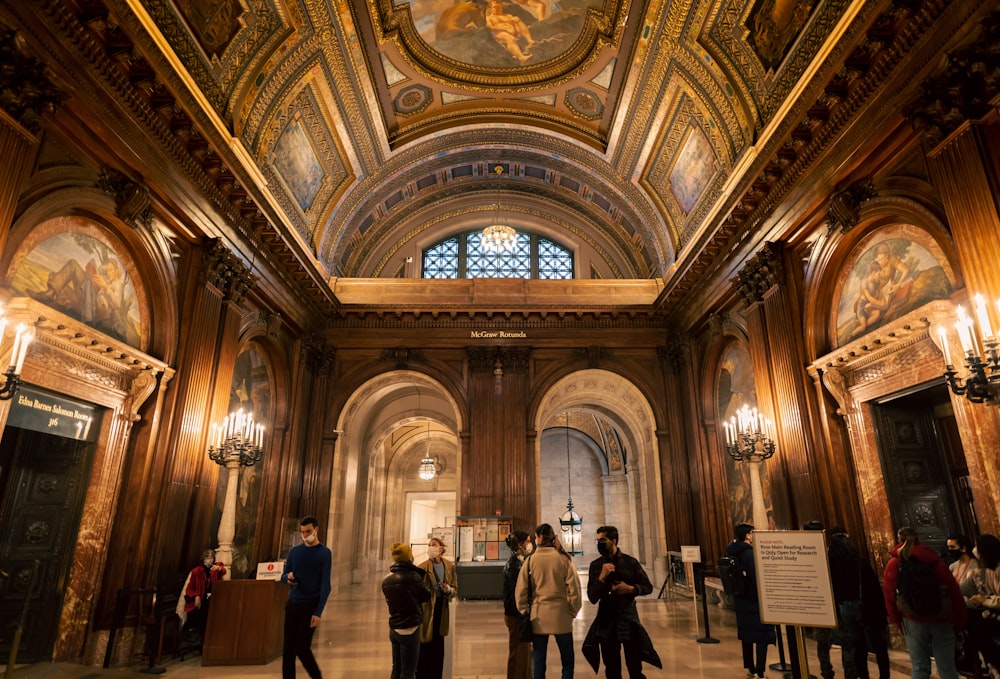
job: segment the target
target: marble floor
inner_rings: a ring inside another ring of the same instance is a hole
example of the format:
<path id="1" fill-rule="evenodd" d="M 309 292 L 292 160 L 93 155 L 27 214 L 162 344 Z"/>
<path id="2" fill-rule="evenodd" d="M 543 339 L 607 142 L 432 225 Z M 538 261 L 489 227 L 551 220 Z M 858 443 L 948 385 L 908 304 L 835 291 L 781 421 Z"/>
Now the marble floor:
<path id="1" fill-rule="evenodd" d="M 678 593 L 663 599 L 648 597 L 638 602 L 640 616 L 653 641 L 664 664 L 662 671 L 645 665 L 646 677 L 684 677 L 708 679 L 743 679 L 740 644 L 736 637 L 735 616 L 732 611 L 709 605 L 709 628 L 712 637 L 721 640 L 718 644 L 699 643 L 696 639 L 705 636 L 700 604 Z M 331 598 L 313 645 L 325 679 L 388 677 L 391 669 L 386 607 L 377 581 L 353 587 Z M 456 601 L 452 606 L 454 629 L 447 639 L 445 677 L 455 679 L 500 679 L 505 677 L 507 634 L 503 621 L 502 604 L 498 601 Z M 229 679 L 278 676 L 280 672 L 280 658 L 265 666 L 202 667 L 196 655 L 183 661 L 165 660 L 166 676 L 172 679 Z M 573 628 L 577 651 L 576 677 L 595 676 L 580 652 L 580 646 L 597 608 L 586 602 Z M 892 679 L 909 677 L 909 662 L 905 653 L 894 651 Z M 555 643 L 550 643 L 547 676 L 559 678 L 559 661 Z M 819 675 L 814 641 L 807 639 L 810 674 Z M 842 676 L 839 647 L 833 647 L 833 662 L 838 677 Z M 773 646 L 769 648 L 768 664 L 779 663 L 778 650 Z M 767 679 L 781 679 L 783 672 L 771 670 Z M 878 677 L 872 657 L 872 677 Z M 307 677 L 299 665 L 298 677 Z"/>

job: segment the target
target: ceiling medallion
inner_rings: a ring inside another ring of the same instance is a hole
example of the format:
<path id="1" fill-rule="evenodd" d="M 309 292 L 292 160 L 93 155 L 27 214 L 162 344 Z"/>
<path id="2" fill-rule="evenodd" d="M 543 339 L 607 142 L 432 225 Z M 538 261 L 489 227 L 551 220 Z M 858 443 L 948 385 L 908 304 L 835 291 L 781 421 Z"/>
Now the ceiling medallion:
<path id="1" fill-rule="evenodd" d="M 517 241 L 517 231 L 505 223 L 502 218 L 500 203 L 500 188 L 498 182 L 497 191 L 497 198 L 493 222 L 483 229 L 481 236 L 481 249 L 486 253 L 495 255 L 511 253 L 515 248 Z M 503 175 L 503 166 L 498 164 L 493 169 L 498 178 Z"/>

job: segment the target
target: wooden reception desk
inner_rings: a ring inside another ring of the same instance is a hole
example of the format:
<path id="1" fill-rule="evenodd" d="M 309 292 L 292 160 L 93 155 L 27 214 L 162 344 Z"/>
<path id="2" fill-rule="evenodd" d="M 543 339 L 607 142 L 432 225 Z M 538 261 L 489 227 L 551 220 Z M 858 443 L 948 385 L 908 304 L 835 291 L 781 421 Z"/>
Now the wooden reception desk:
<path id="1" fill-rule="evenodd" d="M 284 609 L 290 585 L 276 581 L 264 580 L 231 580 L 217 582 L 213 586 L 202 656 L 202 666 L 267 664 L 282 654 Z"/>

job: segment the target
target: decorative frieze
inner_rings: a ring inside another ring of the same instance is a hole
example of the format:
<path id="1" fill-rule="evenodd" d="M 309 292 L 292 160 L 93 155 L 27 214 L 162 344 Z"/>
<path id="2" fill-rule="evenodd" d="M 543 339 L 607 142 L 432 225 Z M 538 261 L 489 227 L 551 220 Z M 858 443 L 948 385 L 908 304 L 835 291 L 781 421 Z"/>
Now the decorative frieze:
<path id="1" fill-rule="evenodd" d="M 526 374 L 530 355 L 530 348 L 524 347 L 467 347 L 470 371 L 474 373 L 494 373 L 499 368 L 504 373 L 513 373 Z"/>
<path id="2" fill-rule="evenodd" d="M 760 251 L 738 272 L 737 276 L 732 282 L 747 306 L 762 301 L 766 292 L 776 285 L 780 285 L 784 278 L 784 268 L 782 260 L 783 243 L 765 242 Z"/>
<path id="3" fill-rule="evenodd" d="M 926 80 L 921 87 L 921 92 L 917 100 L 903 110 L 903 114 L 917 129 L 921 129 L 929 142 L 934 146 L 966 121 L 980 119 L 989 111 L 993 101 L 1000 92 L 1000 13 L 995 12 L 981 21 L 982 30 L 973 42 L 949 53 L 946 65 L 941 73 Z"/>
<path id="4" fill-rule="evenodd" d="M 42 61 L 25 56 L 22 52 L 21 45 L 23 41 L 14 30 L 0 27 L 0 91 L 3 95 L 0 99 L 0 107 L 28 131 L 37 134 L 41 129 L 43 114 L 53 112 L 68 96 L 52 85 L 47 76 L 47 67 Z"/>

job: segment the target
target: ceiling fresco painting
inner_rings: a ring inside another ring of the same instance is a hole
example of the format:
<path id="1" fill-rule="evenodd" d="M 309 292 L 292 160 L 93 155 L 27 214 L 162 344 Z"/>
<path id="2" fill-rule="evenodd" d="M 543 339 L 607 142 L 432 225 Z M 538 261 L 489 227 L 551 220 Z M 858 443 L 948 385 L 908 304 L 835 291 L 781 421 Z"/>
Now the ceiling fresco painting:
<path id="1" fill-rule="evenodd" d="M 323 0 L 93 0 L 59 19 L 103 48 L 90 55 L 93 73 L 127 69 L 136 96 L 145 98 L 150 137 L 166 139 L 195 184 L 213 186 L 229 198 L 220 209 L 254 224 L 251 230 L 291 253 L 277 266 L 298 266 L 296 279 L 319 285 L 327 296 L 336 277 L 393 276 L 424 247 L 448 234 L 481 227 L 497 201 L 488 168 L 499 162 L 510 168 L 501 188 L 503 200 L 534 229 L 575 249 L 581 276 L 630 279 L 671 278 L 669 293 L 682 300 L 721 259 L 712 255 L 745 241 L 851 120 L 836 110 L 856 110 L 907 55 L 922 23 L 941 9 L 918 0 L 677 0 L 376 0 L 333 3 Z"/>

